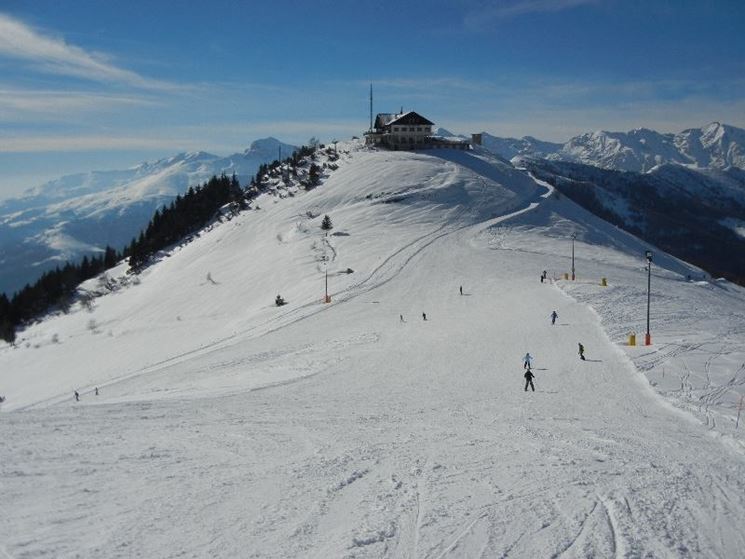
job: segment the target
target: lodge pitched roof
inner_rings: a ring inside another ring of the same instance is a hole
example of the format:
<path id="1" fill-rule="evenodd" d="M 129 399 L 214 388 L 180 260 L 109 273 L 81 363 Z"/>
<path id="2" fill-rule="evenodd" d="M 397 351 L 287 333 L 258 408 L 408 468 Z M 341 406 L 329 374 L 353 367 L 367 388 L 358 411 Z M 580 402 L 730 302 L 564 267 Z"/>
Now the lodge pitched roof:
<path id="1" fill-rule="evenodd" d="M 376 116 L 375 125 L 375 129 L 381 129 L 392 124 L 403 125 L 427 125 L 431 126 L 435 124 L 412 110 L 405 113 L 380 113 Z"/>
<path id="2" fill-rule="evenodd" d="M 425 118 L 419 114 L 413 111 L 409 111 L 409 112 L 398 115 L 392 120 L 387 124 L 414 125 L 434 125 L 434 123 Z"/>

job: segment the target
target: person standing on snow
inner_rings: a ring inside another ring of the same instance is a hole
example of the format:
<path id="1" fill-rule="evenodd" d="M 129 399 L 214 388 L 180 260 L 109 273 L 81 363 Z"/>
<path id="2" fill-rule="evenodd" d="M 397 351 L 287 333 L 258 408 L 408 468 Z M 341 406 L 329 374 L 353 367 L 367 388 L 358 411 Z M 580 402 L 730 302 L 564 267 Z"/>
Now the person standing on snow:
<path id="1" fill-rule="evenodd" d="M 585 361 L 584 350 L 585 350 L 583 344 L 579 343 L 578 344 L 578 353 L 580 357 L 581 360 Z"/>
<path id="2" fill-rule="evenodd" d="M 527 391 L 529 385 L 533 392 L 535 389 L 533 382 L 534 375 L 530 369 L 529 369 L 525 372 L 524 377 L 526 380 L 525 386 L 524 390 Z"/>
<path id="3" fill-rule="evenodd" d="M 427 317 L 425 312 L 422 313 L 423 321 L 427 321 Z"/>
<path id="4" fill-rule="evenodd" d="M 79 402 L 80 398 L 79 394 L 77 390 L 76 389 L 74 392 L 74 397 L 77 402 L 78 400 Z"/>
<path id="5" fill-rule="evenodd" d="M 556 311 L 555 310 L 551 313 L 550 318 L 551 316 L 551 324 L 554 325 L 556 320 L 558 317 L 558 315 Z"/>
<path id="6" fill-rule="evenodd" d="M 459 289 L 461 297 L 463 295 L 463 291 L 462 284 Z"/>
<path id="7" fill-rule="evenodd" d="M 524 369 L 526 369 L 530 370 L 532 362 L 532 356 L 528 353 L 527 352 L 524 358 Z"/>

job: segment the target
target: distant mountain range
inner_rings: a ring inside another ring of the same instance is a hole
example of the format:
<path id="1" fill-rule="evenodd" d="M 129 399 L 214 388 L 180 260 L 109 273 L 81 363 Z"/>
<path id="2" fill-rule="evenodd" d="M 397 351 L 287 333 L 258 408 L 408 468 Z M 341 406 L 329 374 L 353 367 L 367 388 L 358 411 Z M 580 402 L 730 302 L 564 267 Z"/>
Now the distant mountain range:
<path id="1" fill-rule="evenodd" d="M 130 169 L 115 171 L 96 171 L 65 176 L 29 190 L 17 198 L 0 201 L 0 291 L 10 294 L 38 278 L 44 272 L 69 260 L 76 260 L 84 255 L 101 251 L 108 245 L 120 250 L 146 226 L 156 209 L 168 203 L 191 186 L 196 186 L 214 175 L 235 173 L 242 184 L 248 182 L 262 164 L 290 154 L 298 148 L 273 138 L 254 141 L 244 152 L 223 157 L 203 152 L 183 153 L 153 162 L 146 162 Z"/>
<path id="2" fill-rule="evenodd" d="M 635 129 L 628 132 L 614 132 L 600 131 L 583 133 L 562 144 L 542 141 L 529 136 L 521 138 L 502 138 L 482 133 L 482 144 L 485 148 L 507 159 L 517 156 L 528 156 L 557 161 L 581 163 L 608 169 L 638 172 L 646 172 L 661 164 L 669 163 L 706 168 L 724 169 L 731 166 L 745 169 L 745 130 L 715 122 L 699 129 L 693 128 L 676 134 L 660 133 L 644 128 Z"/>

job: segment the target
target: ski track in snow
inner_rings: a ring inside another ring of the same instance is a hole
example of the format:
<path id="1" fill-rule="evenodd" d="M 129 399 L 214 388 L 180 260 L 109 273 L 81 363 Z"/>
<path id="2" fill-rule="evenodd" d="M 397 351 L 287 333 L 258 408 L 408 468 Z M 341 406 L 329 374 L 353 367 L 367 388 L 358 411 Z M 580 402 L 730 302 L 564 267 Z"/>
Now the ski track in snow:
<path id="1" fill-rule="evenodd" d="M 303 280 L 308 267 L 318 272 L 315 259 L 298 252 L 297 279 L 312 283 L 306 295 L 294 292 L 287 307 L 269 308 L 259 300 L 250 319 L 208 334 L 187 330 L 202 346 L 157 360 L 109 379 L 98 401 L 88 394 L 78 406 L 55 396 L 0 416 L 3 554 L 14 557 L 407 557 L 427 559 L 454 557 L 740 557 L 745 545 L 745 463 L 724 394 L 744 384 L 735 342 L 742 339 L 741 291 L 735 290 L 713 308 L 721 292 L 707 289 L 699 304 L 729 315 L 721 325 L 692 310 L 681 312 L 680 300 L 703 289 L 659 270 L 655 347 L 622 348 L 642 294 L 636 286 L 640 266 L 630 255 L 578 240 L 580 282 L 537 282 L 540 270 L 566 271 L 566 226 L 600 227 L 566 201 L 531 192 L 502 205 L 503 215 L 472 221 L 457 207 L 445 224 L 416 205 L 385 208 L 401 236 L 378 242 L 379 204 L 361 205 L 341 180 L 357 165 L 397 164 L 404 184 L 448 185 L 464 180 L 482 197 L 490 191 L 451 162 L 419 155 L 353 152 L 338 172 L 341 178 L 307 194 L 309 202 L 288 199 L 267 211 L 296 220 L 303 205 L 337 198 L 329 213 L 352 234 L 334 239 L 333 260 L 363 276 L 341 278 L 330 306 L 318 302 L 316 276 Z M 231 277 L 216 260 L 194 270 L 173 256 L 173 266 L 202 280 L 210 269 L 220 284 L 199 289 L 231 290 Z M 654 383 L 662 366 L 672 369 L 665 377 L 692 386 L 685 397 L 639 381 L 641 369 Z M 223 224 L 188 249 L 217 260 L 208 243 L 219 234 L 223 246 L 239 225 Z M 535 358 L 536 392 L 524 392 L 520 356 L 529 350 Z M 697 324 L 703 336 L 670 332 L 670 315 L 686 330 Z M 409 158 L 432 165 L 439 174 L 419 176 Z M 282 251 L 305 245 L 311 232 L 282 242 Z M 274 271 L 254 260 L 256 282 Z M 686 421 L 668 402 L 703 419 Z M 577 359 L 576 342 L 586 345 L 588 362 Z M 692 364 L 684 382 L 676 375 L 683 361 Z M 600 288 L 590 275 L 611 278 L 609 288 Z M 547 317 L 554 308 L 560 316 L 555 327 Z M 161 280 L 155 269 L 142 283 Z M 36 358 L 43 350 L 23 349 Z"/>

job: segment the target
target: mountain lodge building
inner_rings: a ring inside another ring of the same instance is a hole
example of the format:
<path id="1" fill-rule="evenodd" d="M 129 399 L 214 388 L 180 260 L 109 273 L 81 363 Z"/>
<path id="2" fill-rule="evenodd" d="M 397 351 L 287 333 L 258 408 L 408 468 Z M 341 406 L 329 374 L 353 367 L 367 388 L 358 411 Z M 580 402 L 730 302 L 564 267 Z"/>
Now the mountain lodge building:
<path id="1" fill-rule="evenodd" d="M 438 148 L 469 149 L 470 145 L 467 140 L 448 138 L 433 135 L 432 128 L 435 124 L 414 111 L 395 113 L 379 113 L 376 117 L 373 129 L 365 133 L 367 145 L 387 147 L 394 150 L 403 149 L 427 149 Z"/>

